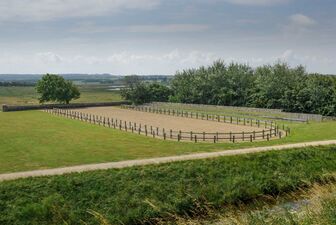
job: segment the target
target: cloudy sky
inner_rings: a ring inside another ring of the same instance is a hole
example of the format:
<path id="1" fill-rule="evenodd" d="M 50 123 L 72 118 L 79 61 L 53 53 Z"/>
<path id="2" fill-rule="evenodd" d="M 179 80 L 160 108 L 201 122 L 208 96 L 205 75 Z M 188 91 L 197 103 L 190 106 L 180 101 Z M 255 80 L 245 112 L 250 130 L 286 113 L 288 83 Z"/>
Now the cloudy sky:
<path id="1" fill-rule="evenodd" d="M 0 0 L 0 73 L 101 73 L 124 74 L 173 74 L 178 70 L 209 64 L 216 59 L 222 59 L 227 62 L 242 62 L 254 66 L 281 60 L 293 65 L 304 64 L 309 72 L 336 73 L 336 0 L 161 0 Z"/>

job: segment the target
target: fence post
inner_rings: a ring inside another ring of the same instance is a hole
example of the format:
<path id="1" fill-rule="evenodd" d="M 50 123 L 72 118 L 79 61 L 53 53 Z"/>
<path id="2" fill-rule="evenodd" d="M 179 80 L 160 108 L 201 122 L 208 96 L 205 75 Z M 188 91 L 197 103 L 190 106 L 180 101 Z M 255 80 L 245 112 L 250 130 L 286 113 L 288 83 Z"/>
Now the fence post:
<path id="1" fill-rule="evenodd" d="M 235 142 L 235 136 L 233 134 L 232 140 L 234 144 Z"/>
<path id="2" fill-rule="evenodd" d="M 203 141 L 205 141 L 205 132 L 203 132 Z"/>
<path id="3" fill-rule="evenodd" d="M 250 135 L 250 142 L 252 142 L 252 135 Z"/>
<path id="4" fill-rule="evenodd" d="M 170 139 L 172 139 L 172 129 L 170 129 Z"/>
<path id="5" fill-rule="evenodd" d="M 216 137 L 215 135 L 213 139 L 214 143 L 216 143 Z"/>
<path id="6" fill-rule="evenodd" d="M 192 142 L 193 138 L 193 132 L 191 130 L 190 135 L 190 139 Z"/>
<path id="7" fill-rule="evenodd" d="M 197 135 L 195 135 L 194 140 L 196 144 L 197 142 Z"/>
<path id="8" fill-rule="evenodd" d="M 166 133 L 164 131 L 163 135 L 165 141 L 166 139 Z"/>
<path id="9" fill-rule="evenodd" d="M 269 137 L 270 138 L 268 133 L 267 136 L 267 141 L 269 141 Z"/>

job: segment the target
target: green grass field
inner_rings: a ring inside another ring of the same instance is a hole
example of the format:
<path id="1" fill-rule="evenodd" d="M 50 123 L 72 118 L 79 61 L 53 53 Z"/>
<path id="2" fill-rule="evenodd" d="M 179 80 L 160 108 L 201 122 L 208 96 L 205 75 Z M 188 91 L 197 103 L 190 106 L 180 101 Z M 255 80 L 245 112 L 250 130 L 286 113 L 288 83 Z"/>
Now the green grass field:
<path id="1" fill-rule="evenodd" d="M 22 112 L 12 112 L 6 113 L 0 112 L 0 173 L 58 167 L 83 164 L 116 161 L 124 160 L 176 155 L 200 152 L 207 152 L 246 147 L 271 145 L 309 141 L 336 139 L 336 122 L 312 123 L 308 124 L 296 123 L 291 125 L 292 132 L 289 137 L 279 140 L 274 140 L 267 142 L 243 143 L 219 143 L 215 144 L 211 143 L 192 143 L 165 141 L 144 136 L 107 128 L 78 121 L 52 115 L 39 111 L 24 111 Z"/>
<path id="2" fill-rule="evenodd" d="M 34 87 L 0 87 L 0 105 L 4 104 L 13 105 L 25 105 L 38 104 L 38 95 Z M 108 86 L 104 85 L 83 85 L 79 87 L 81 93 L 81 97 L 73 102 L 81 103 L 82 102 L 103 102 L 118 101 L 122 99 L 119 93 L 115 91 L 108 91 Z"/>
<path id="3" fill-rule="evenodd" d="M 213 159 L 191 161 L 113 170 L 89 172 L 59 176 L 23 179 L 15 181 L 0 182 L 0 225 L 31 224 L 137 224 L 150 221 L 156 223 L 155 217 L 161 220 L 171 220 L 173 215 L 185 216 L 200 215 L 208 208 L 215 210 L 242 203 L 247 204 L 265 196 L 277 197 L 290 192 L 311 187 L 315 183 L 322 183 L 328 181 L 335 181 L 336 163 L 336 146 L 320 147 L 236 156 L 224 157 Z"/>

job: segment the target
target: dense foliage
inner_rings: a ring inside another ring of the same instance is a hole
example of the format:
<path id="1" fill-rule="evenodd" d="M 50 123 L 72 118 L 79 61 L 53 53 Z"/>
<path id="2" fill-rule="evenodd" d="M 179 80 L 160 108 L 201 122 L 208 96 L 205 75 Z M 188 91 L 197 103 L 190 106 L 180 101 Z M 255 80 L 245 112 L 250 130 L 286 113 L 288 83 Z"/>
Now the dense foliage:
<path id="1" fill-rule="evenodd" d="M 274 65 L 268 65 L 259 67 L 254 70 L 250 67 L 246 65 L 232 63 L 227 65 L 221 61 L 217 61 L 212 65 L 208 67 L 202 67 L 195 69 L 186 70 L 182 72 L 178 72 L 172 82 L 173 95 L 171 97 L 171 101 L 185 103 L 210 104 L 216 105 L 245 106 L 265 108 L 277 108 L 292 112 L 314 113 L 326 115 L 336 115 L 336 77 L 313 74 L 308 74 L 302 66 L 292 68 L 283 63 L 278 63 Z"/>
<path id="2" fill-rule="evenodd" d="M 74 99 L 78 99 L 80 97 L 80 93 L 77 87 L 70 81 L 66 80 L 61 76 L 49 74 L 47 74 L 42 77 L 42 79 L 38 81 L 36 88 L 37 92 L 41 95 L 39 98 L 40 103 L 48 102 L 50 101 L 69 104 L 70 101 Z"/>
<path id="3" fill-rule="evenodd" d="M 331 116 L 336 116 L 336 76 L 313 74 L 308 74 L 303 66 L 299 66 L 292 68 L 284 63 L 278 63 L 274 65 L 267 65 L 258 67 L 254 69 L 247 65 L 243 64 L 232 63 L 228 65 L 221 61 L 216 61 L 213 65 L 196 69 L 191 69 L 178 72 L 172 80 L 169 88 L 162 86 L 154 87 L 152 91 L 148 91 L 151 86 L 140 81 L 123 94 L 125 98 L 137 104 L 152 101 L 168 101 L 183 103 L 208 104 L 215 105 L 240 106 L 267 108 L 276 108 L 291 112 L 313 113 Z"/>
<path id="4" fill-rule="evenodd" d="M 121 90 L 121 96 L 127 100 L 129 100 L 135 104 L 141 104 L 156 101 L 164 102 L 168 101 L 169 97 L 172 93 L 170 88 L 166 86 L 159 83 L 147 83 L 136 79 L 135 77 L 127 79 L 126 86 L 127 87 Z"/>
<path id="5" fill-rule="evenodd" d="M 160 165 L 156 165 L 122 169 L 109 170 L 40 178 L 25 179 L 0 183 L 0 224 L 4 225 L 29 224 L 99 224 L 92 214 L 98 213 L 109 222 L 103 224 L 138 224 L 159 217 L 168 217 L 173 214 L 183 215 L 193 212 L 197 214 L 202 213 L 202 207 L 210 206 L 215 208 L 239 202 L 247 202 L 263 195 L 275 196 L 305 187 L 328 178 L 332 179 L 336 169 L 336 151 L 335 146 L 310 148 L 237 156 L 223 157 L 214 159 L 190 161 Z"/>

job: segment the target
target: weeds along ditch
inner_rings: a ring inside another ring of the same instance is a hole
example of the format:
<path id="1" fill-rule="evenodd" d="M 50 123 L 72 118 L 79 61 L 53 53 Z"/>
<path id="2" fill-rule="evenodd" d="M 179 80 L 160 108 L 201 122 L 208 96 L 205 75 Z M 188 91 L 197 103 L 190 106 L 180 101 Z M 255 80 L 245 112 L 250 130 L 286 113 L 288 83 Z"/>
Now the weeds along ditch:
<path id="1" fill-rule="evenodd" d="M 172 215 L 190 216 L 202 214 L 203 210 L 210 207 L 215 210 L 227 206 L 243 203 L 247 204 L 257 198 L 267 195 L 275 197 L 281 194 L 312 186 L 314 183 L 335 182 L 336 162 L 336 146 L 319 147 L 296 149 L 279 152 L 275 151 L 271 152 L 203 160 L 198 160 L 158 165 L 90 172 L 49 177 L 24 179 L 0 183 L 0 224 L 4 225 L 11 224 L 103 224 L 103 220 L 110 224 L 126 224 L 155 223 L 159 219 L 168 219 Z"/>

